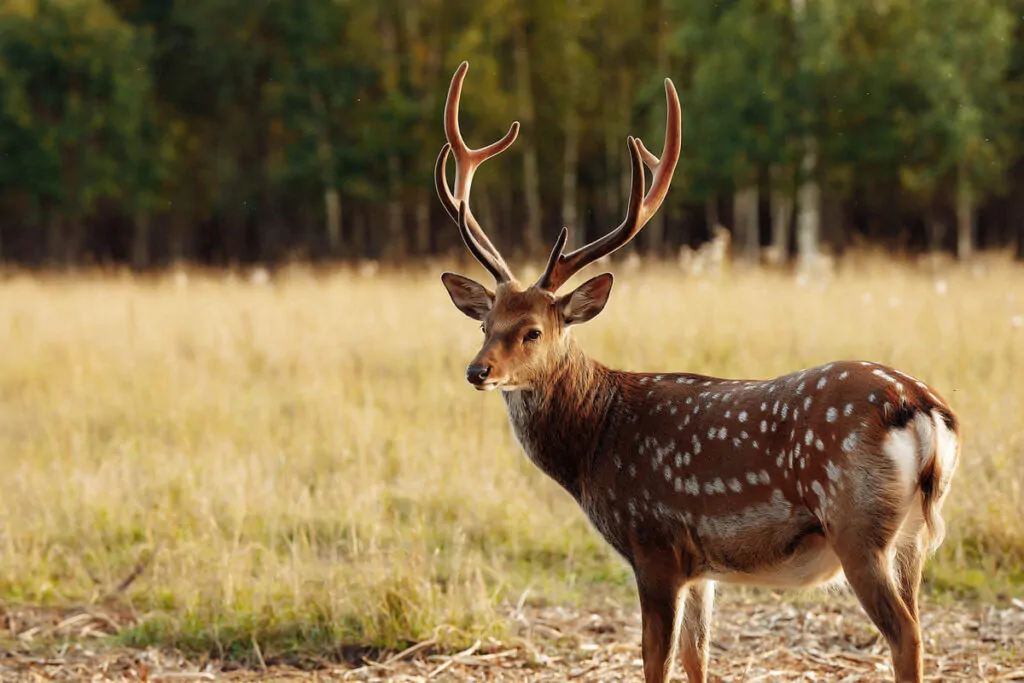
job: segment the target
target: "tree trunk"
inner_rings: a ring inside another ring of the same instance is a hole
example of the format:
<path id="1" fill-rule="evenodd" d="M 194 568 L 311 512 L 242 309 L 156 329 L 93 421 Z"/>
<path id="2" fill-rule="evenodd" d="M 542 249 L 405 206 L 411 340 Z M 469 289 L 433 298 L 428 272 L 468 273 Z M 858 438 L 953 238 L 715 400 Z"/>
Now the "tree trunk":
<path id="1" fill-rule="evenodd" d="M 579 134 L 578 118 L 574 106 L 568 104 L 565 125 L 565 141 L 562 198 L 562 222 L 570 231 L 571 248 L 575 249 L 585 243 L 585 234 L 578 222 L 577 196 L 578 192 Z"/>
<path id="2" fill-rule="evenodd" d="M 172 265 L 175 265 L 186 259 L 186 236 L 187 226 L 190 219 L 186 212 L 177 207 L 173 207 L 169 219 L 170 225 L 168 241 L 168 252 L 169 260 Z"/>
<path id="3" fill-rule="evenodd" d="M 655 24 L 652 31 L 655 44 L 655 69 L 658 74 L 669 74 L 669 67 L 668 36 L 667 37 L 668 23 L 662 18 L 669 15 L 668 0 L 658 0 L 657 10 L 654 18 Z M 657 257 L 663 256 L 665 252 L 665 241 L 666 225 L 669 207 L 665 206 L 654 215 L 644 229 L 645 246 L 649 255 Z M 651 115 L 652 119 L 648 128 L 653 131 L 662 131 L 665 124 L 665 115 L 659 107 L 651 107 Z M 660 150 L 662 145 L 656 143 L 655 148 Z M 664 139 L 664 137 L 658 137 L 658 133 L 654 133 L 656 139 Z"/>
<path id="4" fill-rule="evenodd" d="M 586 242 L 584 230 L 578 223 L 578 181 L 580 137 L 579 132 L 578 101 L 578 69 L 574 67 L 577 61 L 575 52 L 579 50 L 574 14 L 578 9 L 578 0 L 567 0 L 566 14 L 567 18 L 565 29 L 563 33 L 563 54 L 568 76 L 564 91 L 563 105 L 565 109 L 564 131 L 565 143 L 563 159 L 562 207 L 561 216 L 563 225 L 569 229 L 569 249 L 575 249 Z"/>
<path id="5" fill-rule="evenodd" d="M 705 205 L 704 209 L 706 226 L 709 239 L 714 236 L 715 227 L 720 224 L 720 218 L 717 195 L 711 194 L 705 201 Z"/>
<path id="6" fill-rule="evenodd" d="M 822 238 L 836 254 L 841 254 L 845 247 L 846 230 L 845 215 L 842 204 L 837 192 L 827 184 L 820 186 L 821 233 Z"/>
<path id="7" fill-rule="evenodd" d="M 342 248 L 342 208 L 340 194 L 337 188 L 328 185 L 324 191 L 324 197 L 328 246 L 329 253 L 333 256 L 340 255 Z"/>
<path id="8" fill-rule="evenodd" d="M 628 147 L 623 151 L 624 146 L 620 140 L 618 153 L 619 165 L 619 201 L 621 220 L 625 217 L 631 190 L 631 165 L 629 161 Z M 619 109 L 618 116 L 621 126 L 620 131 L 629 129 L 631 122 L 633 92 L 631 86 L 632 82 L 627 71 L 623 68 L 619 75 L 619 86 L 618 97 Z"/>
<path id="9" fill-rule="evenodd" d="M 427 190 L 421 189 L 416 195 L 415 218 L 416 229 L 415 236 L 415 250 L 417 254 L 422 255 L 428 254 L 431 248 L 430 219 L 430 207 L 429 194 Z"/>
<path id="10" fill-rule="evenodd" d="M 604 215 L 599 232 L 610 229 L 622 220 L 620 213 L 621 162 L 619 156 L 622 152 L 617 133 L 616 115 L 617 103 L 614 96 L 602 98 L 603 110 L 604 114 L 601 123 L 604 133 L 605 170 L 604 203 Z"/>
<path id="11" fill-rule="evenodd" d="M 934 206 L 925 211 L 925 223 L 927 244 L 926 249 L 931 253 L 941 252 L 945 239 L 947 225 Z"/>
<path id="12" fill-rule="evenodd" d="M 337 185 L 333 152 L 328 130 L 328 113 L 323 99 L 320 93 L 311 88 L 309 92 L 310 106 L 317 119 L 317 161 L 320 167 L 321 180 L 323 187 L 328 251 L 333 256 L 339 255 L 341 248 L 341 199 Z"/>
<path id="13" fill-rule="evenodd" d="M 133 268 L 140 270 L 147 268 L 150 264 L 151 258 L 151 215 L 147 210 L 137 210 L 133 222 L 134 226 L 131 258 Z"/>
<path id="14" fill-rule="evenodd" d="M 385 231 L 387 241 L 381 253 L 387 258 L 400 259 L 406 255 L 406 247 L 403 230 L 402 185 L 402 164 L 398 153 L 396 140 L 392 136 L 386 157 L 388 190 Z M 399 75 L 399 61 L 396 31 L 392 7 L 384 6 L 381 10 L 381 42 L 383 50 L 382 68 L 385 88 L 389 93 L 396 93 L 400 90 Z M 399 134 L 396 129 L 392 135 Z"/>
<path id="15" fill-rule="evenodd" d="M 797 243 L 798 261 L 804 265 L 813 264 L 817 259 L 820 248 L 821 220 L 821 194 L 818 180 L 819 172 L 817 154 L 817 141 L 811 134 L 805 134 L 802 139 L 803 153 L 801 164 L 802 177 L 797 196 Z M 806 9 L 806 0 L 790 0 L 796 25 L 796 33 L 798 37 L 803 33 L 802 23 Z M 813 107 L 810 93 L 804 93 L 801 97 L 803 106 L 809 110 Z"/>
<path id="16" fill-rule="evenodd" d="M 771 221 L 772 245 L 776 258 L 782 263 L 788 262 L 791 225 L 794 207 L 794 199 L 792 190 L 791 175 L 788 171 L 778 166 L 773 166 L 770 171 L 772 188 L 770 200 L 771 206 Z"/>
<path id="17" fill-rule="evenodd" d="M 523 130 L 527 131 L 520 139 L 523 145 L 523 168 L 525 204 L 527 213 L 523 236 L 523 243 L 526 252 L 531 255 L 539 253 L 542 241 L 541 236 L 541 224 L 542 216 L 537 148 L 535 141 L 535 111 L 532 91 L 530 59 L 528 41 L 521 18 L 514 29 L 514 55 L 517 108 L 521 113 Z"/>
<path id="18" fill-rule="evenodd" d="M 352 242 L 356 256 L 359 258 L 367 258 L 372 245 L 368 237 L 366 228 L 367 224 L 366 215 L 366 208 L 355 211 L 353 223 L 353 237 Z"/>
<path id="19" fill-rule="evenodd" d="M 961 260 L 966 260 L 972 257 L 974 249 L 974 232 L 975 210 L 972 191 L 962 163 L 958 168 L 956 202 L 957 228 L 957 257 Z"/>
<path id="20" fill-rule="evenodd" d="M 821 216 L 821 191 L 816 175 L 817 171 L 816 142 L 813 138 L 809 137 L 804 139 L 805 151 L 802 163 L 803 178 L 798 191 L 797 207 L 797 248 L 799 261 L 804 264 L 812 264 L 816 259 L 820 250 Z"/>
<path id="21" fill-rule="evenodd" d="M 407 251 L 403 227 L 403 209 L 401 197 L 401 164 L 398 154 L 394 152 L 389 152 L 387 161 L 389 189 L 387 204 L 387 217 L 386 228 L 387 242 L 384 246 L 383 253 L 389 258 L 399 260 L 405 258 Z"/>
<path id="22" fill-rule="evenodd" d="M 60 263 L 63 246 L 63 226 L 58 211 L 51 209 L 47 212 L 46 225 L 46 257 L 51 266 L 55 266 Z"/>
<path id="23" fill-rule="evenodd" d="M 757 183 L 745 178 L 734 193 L 733 230 L 738 252 L 742 259 L 751 262 L 757 262 L 760 248 L 759 239 L 759 195 Z"/>

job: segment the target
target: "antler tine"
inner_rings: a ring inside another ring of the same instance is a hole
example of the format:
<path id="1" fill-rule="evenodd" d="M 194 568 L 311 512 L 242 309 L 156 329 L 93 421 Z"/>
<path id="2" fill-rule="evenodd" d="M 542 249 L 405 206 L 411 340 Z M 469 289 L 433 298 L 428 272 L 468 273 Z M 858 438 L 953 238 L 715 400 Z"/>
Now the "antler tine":
<path id="1" fill-rule="evenodd" d="M 498 256 L 496 260 L 493 254 L 477 241 L 476 235 L 482 235 L 482 231 L 475 233 L 468 227 L 466 216 L 468 205 L 466 201 L 456 202 L 447 185 L 445 173 L 447 158 L 452 146 L 446 143 L 442 148 L 435 165 L 435 185 L 443 207 L 452 219 L 458 226 L 463 242 L 471 253 L 495 278 L 499 282 L 507 281 L 509 275 L 507 266 Z"/>
<path id="2" fill-rule="evenodd" d="M 665 78 L 667 109 L 666 133 L 663 151 L 660 159 L 649 152 L 640 140 L 630 137 L 628 143 L 632 165 L 632 184 L 626 218 L 616 229 L 593 242 L 565 255 L 552 253 L 548 266 L 535 285 L 540 288 L 554 292 L 577 272 L 589 264 L 619 249 L 631 241 L 656 212 L 667 194 L 680 155 L 681 139 L 681 114 L 678 96 L 671 79 Z M 645 196 L 644 163 L 652 169 L 652 181 L 650 189 Z"/>
<path id="3" fill-rule="evenodd" d="M 439 198 L 449 216 L 460 225 L 460 231 L 467 246 L 476 259 L 491 272 L 499 283 L 514 279 L 512 273 L 499 252 L 483 231 L 468 206 L 473 175 L 481 163 L 507 149 L 518 138 L 519 122 L 513 122 L 508 132 L 500 140 L 478 149 L 469 148 L 461 134 L 458 119 L 459 103 L 463 84 L 468 67 L 468 62 L 463 61 L 455 72 L 449 90 L 445 108 L 444 123 L 447 143 L 442 149 L 435 166 L 435 184 Z M 455 194 L 450 191 L 445 172 L 445 167 L 449 151 L 453 152 L 456 162 Z M 460 204 L 465 204 L 465 227 L 459 222 Z"/>

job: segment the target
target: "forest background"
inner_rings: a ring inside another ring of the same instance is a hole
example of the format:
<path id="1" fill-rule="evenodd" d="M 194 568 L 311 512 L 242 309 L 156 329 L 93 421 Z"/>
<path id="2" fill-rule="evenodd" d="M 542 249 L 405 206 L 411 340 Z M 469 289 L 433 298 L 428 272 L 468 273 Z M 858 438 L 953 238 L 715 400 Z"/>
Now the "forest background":
<path id="1" fill-rule="evenodd" d="M 589 0 L 380 0 L 335 0 L 174 2 L 170 0 L 5 0 L 0 6 L 0 260 L 38 266 L 122 263 L 141 269 L 183 261 L 217 265 L 370 258 L 391 261 L 460 249 L 459 238 L 434 195 L 431 169 L 444 137 L 441 123 L 446 87 L 459 61 L 472 63 L 462 107 L 463 128 L 471 145 L 497 138 L 514 118 L 524 125 L 514 149 L 490 163 L 475 185 L 475 211 L 506 252 L 543 255 L 563 224 L 579 243 L 618 224 L 629 188 L 628 133 L 660 145 L 664 123 L 662 78 L 673 77 L 683 104 L 683 155 L 671 195 L 634 247 L 644 254 L 666 257 L 709 240 L 718 222 L 731 230 L 734 255 L 756 260 L 765 246 L 777 261 L 871 242 L 891 251 L 945 251 L 965 258 L 977 249 L 1010 248 L 1024 256 L 1024 0 L 723 0 L 716 2 Z"/>

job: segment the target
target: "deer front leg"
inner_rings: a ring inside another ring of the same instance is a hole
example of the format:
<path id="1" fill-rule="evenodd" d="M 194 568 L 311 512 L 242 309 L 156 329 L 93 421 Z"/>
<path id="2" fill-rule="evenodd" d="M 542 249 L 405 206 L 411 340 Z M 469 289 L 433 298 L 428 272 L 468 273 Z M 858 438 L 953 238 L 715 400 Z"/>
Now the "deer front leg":
<path id="1" fill-rule="evenodd" d="M 642 616 L 642 651 L 646 683 L 664 683 L 670 679 L 676 640 L 679 590 L 681 583 L 677 580 L 666 580 L 663 576 L 655 577 L 646 577 L 638 573 L 637 580 Z"/>
<path id="2" fill-rule="evenodd" d="M 685 587 L 686 594 L 682 617 L 681 640 L 681 649 L 682 661 L 689 683 L 705 683 L 707 679 L 707 671 L 711 621 L 713 610 L 715 585 L 713 581 L 703 579 L 691 582 Z"/>

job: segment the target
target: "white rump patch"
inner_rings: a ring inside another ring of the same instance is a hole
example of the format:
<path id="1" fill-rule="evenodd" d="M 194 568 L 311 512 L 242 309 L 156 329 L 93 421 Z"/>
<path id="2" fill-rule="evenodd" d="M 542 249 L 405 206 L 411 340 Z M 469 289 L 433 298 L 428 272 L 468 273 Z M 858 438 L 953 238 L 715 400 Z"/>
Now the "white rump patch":
<path id="1" fill-rule="evenodd" d="M 950 479 L 957 469 L 959 457 L 959 445 L 956 433 L 947 428 L 941 417 L 938 413 L 933 413 L 934 424 L 937 434 L 936 458 L 938 459 L 942 472 L 942 481 L 938 483 L 938 494 L 942 495 Z"/>
<path id="2" fill-rule="evenodd" d="M 911 496 L 916 489 L 920 471 L 920 465 L 918 433 L 914 428 L 914 423 L 919 421 L 916 417 L 914 422 L 901 429 L 894 429 L 889 431 L 882 443 L 882 451 L 892 462 L 895 468 L 900 490 L 904 492 L 907 497 Z M 928 435 L 931 435 L 931 421 L 923 416 L 918 416 L 927 422 Z"/>

